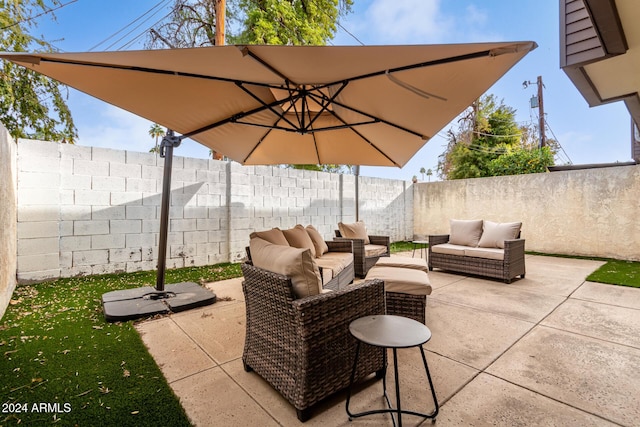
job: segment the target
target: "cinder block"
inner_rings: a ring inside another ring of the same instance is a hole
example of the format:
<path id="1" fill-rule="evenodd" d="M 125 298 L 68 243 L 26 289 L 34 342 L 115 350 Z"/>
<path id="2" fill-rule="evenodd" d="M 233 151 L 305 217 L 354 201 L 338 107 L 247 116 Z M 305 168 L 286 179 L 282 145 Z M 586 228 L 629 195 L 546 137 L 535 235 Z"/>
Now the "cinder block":
<path id="1" fill-rule="evenodd" d="M 171 198 L 171 206 L 180 206 L 182 207 L 191 205 L 195 206 L 197 200 L 196 198 L 197 196 L 193 194 L 187 194 L 173 193 L 172 191 Z"/>
<path id="2" fill-rule="evenodd" d="M 92 216 L 91 214 L 91 219 L 96 220 L 121 220 L 125 219 L 125 206 L 91 206 Z"/>
<path id="3" fill-rule="evenodd" d="M 109 175 L 113 177 L 133 178 L 134 179 L 138 178 L 142 178 L 142 165 L 138 164 L 129 164 L 125 163 L 111 162 L 109 166 Z"/>
<path id="4" fill-rule="evenodd" d="M 111 192 L 111 205 L 115 206 L 118 205 L 124 206 L 125 205 L 129 206 L 132 205 L 137 206 L 137 205 L 141 206 L 143 202 L 143 197 L 141 192 Z"/>
<path id="5" fill-rule="evenodd" d="M 128 178 L 126 181 L 126 192 L 147 192 L 152 193 L 156 192 L 156 180 L 150 179 L 146 179 Z"/>
<path id="6" fill-rule="evenodd" d="M 163 168 L 161 167 L 154 166 L 142 165 L 141 174 L 140 178 L 145 179 L 150 179 L 156 181 L 163 181 Z M 172 177 L 173 179 L 173 174 Z"/>
<path id="7" fill-rule="evenodd" d="M 133 219 L 152 220 L 156 220 L 156 206 L 126 206 L 126 218 L 130 220 Z"/>
<path id="8" fill-rule="evenodd" d="M 208 194 L 210 195 L 196 195 L 196 205 L 202 207 L 206 207 L 221 206 L 221 199 L 220 195 Z"/>
<path id="9" fill-rule="evenodd" d="M 142 248 L 125 248 L 123 249 L 109 249 L 109 263 L 123 263 L 142 260 Z"/>
<path id="10" fill-rule="evenodd" d="M 59 147 L 60 154 L 62 158 L 78 159 L 87 160 L 91 160 L 92 148 L 88 146 L 84 146 L 72 144 L 60 144 Z"/>
<path id="11" fill-rule="evenodd" d="M 122 150 L 117 150 L 113 149 L 96 147 L 92 147 L 92 161 L 124 163 L 126 159 L 126 152 Z"/>
<path id="12" fill-rule="evenodd" d="M 92 220 L 90 221 L 74 221 L 74 235 L 78 236 L 81 235 L 88 235 L 109 234 L 109 220 Z"/>
<path id="13" fill-rule="evenodd" d="M 59 267 L 62 269 L 70 268 L 73 266 L 72 253 L 73 252 L 60 252 L 59 259 Z"/>
<path id="14" fill-rule="evenodd" d="M 74 266 L 70 268 L 65 269 L 61 269 L 61 277 L 72 277 L 87 276 L 92 274 L 92 265 L 82 265 L 78 266 Z"/>
<path id="15" fill-rule="evenodd" d="M 108 176 L 93 176 L 92 179 L 92 189 L 94 190 L 114 192 L 121 192 L 125 191 L 125 178 L 120 177 Z"/>
<path id="16" fill-rule="evenodd" d="M 19 273 L 52 270 L 59 269 L 59 252 L 44 254 L 17 256 L 17 270 Z"/>
<path id="17" fill-rule="evenodd" d="M 210 219 L 197 219 L 196 222 L 196 229 L 199 231 L 220 230 L 220 219 L 212 218 L 208 218 Z"/>
<path id="18" fill-rule="evenodd" d="M 60 188 L 70 190 L 91 190 L 91 176 L 87 175 L 74 175 L 70 173 L 63 173 L 60 177 Z"/>
<path id="19" fill-rule="evenodd" d="M 185 244 L 190 245 L 188 244 L 207 243 L 208 241 L 208 233 L 205 231 L 192 231 L 188 232 L 185 232 L 183 238 Z"/>
<path id="20" fill-rule="evenodd" d="M 126 236 L 125 245 L 127 248 L 148 247 L 156 246 L 156 235 L 149 233 L 143 234 L 127 234 Z"/>
<path id="21" fill-rule="evenodd" d="M 158 256 L 158 248 L 156 247 L 144 247 L 140 250 L 142 251 L 142 261 L 153 261 L 157 260 Z"/>
<path id="22" fill-rule="evenodd" d="M 142 220 L 142 228 L 141 232 L 144 233 L 158 233 L 160 228 L 160 221 L 158 220 Z"/>
<path id="23" fill-rule="evenodd" d="M 91 249 L 91 236 L 64 236 L 60 238 L 60 242 L 59 244 L 61 252 L 69 252 L 89 250 Z"/>
<path id="24" fill-rule="evenodd" d="M 170 219 L 170 230 L 173 232 L 196 231 L 196 219 Z"/>
<path id="25" fill-rule="evenodd" d="M 59 239 L 54 237 L 52 238 L 45 238 L 23 239 L 18 240 L 17 245 L 17 256 L 30 255 L 35 255 L 53 253 L 59 252 Z"/>
<path id="26" fill-rule="evenodd" d="M 161 203 L 161 194 L 156 192 L 143 192 L 143 195 L 142 204 L 146 206 L 159 206 Z"/>
<path id="27" fill-rule="evenodd" d="M 18 205 L 17 210 L 17 218 L 18 222 L 58 221 L 60 218 L 60 212 L 57 206 L 53 205 L 47 206 L 26 206 Z"/>
<path id="28" fill-rule="evenodd" d="M 60 193 L 56 190 L 44 188 L 43 189 L 35 188 L 30 188 L 26 189 L 18 189 L 18 197 L 17 195 L 18 204 L 23 206 L 28 205 L 58 205 L 60 201 Z"/>
<path id="29" fill-rule="evenodd" d="M 17 272 L 17 282 L 20 284 L 25 284 L 39 282 L 47 280 L 56 279 L 61 277 L 61 271 L 58 267 L 57 269 L 46 270 L 30 272 Z"/>
<path id="30" fill-rule="evenodd" d="M 184 168 L 187 169 L 197 170 L 199 169 L 204 170 L 208 169 L 208 159 L 204 159 L 194 158 L 185 157 L 184 160 Z"/>
<path id="31" fill-rule="evenodd" d="M 60 174 L 57 170 L 55 173 L 49 172 L 22 172 L 18 174 L 18 189 L 57 189 L 60 185 Z"/>
<path id="32" fill-rule="evenodd" d="M 126 263 L 115 263 L 111 262 L 107 264 L 105 264 L 92 266 L 92 275 L 111 274 L 123 273 L 126 272 Z"/>
<path id="33" fill-rule="evenodd" d="M 74 221 L 60 221 L 58 224 L 59 236 L 69 236 L 73 235 L 74 231 Z"/>
<path id="34" fill-rule="evenodd" d="M 55 159 L 48 157 L 17 157 L 17 166 L 18 172 L 50 172 L 59 170 L 59 159 Z"/>
<path id="35" fill-rule="evenodd" d="M 91 220 L 92 211 L 91 206 L 62 205 L 60 207 L 60 220 L 68 221 L 79 220 Z"/>
<path id="36" fill-rule="evenodd" d="M 73 174 L 76 175 L 102 176 L 109 176 L 109 162 L 91 161 L 80 159 L 74 159 Z"/>
<path id="37" fill-rule="evenodd" d="M 125 152 L 126 163 L 131 164 L 152 166 L 156 165 L 156 153 L 145 153 L 130 151 Z"/>
<path id="38" fill-rule="evenodd" d="M 134 234 L 141 233 L 142 224 L 142 220 L 110 220 L 110 234 Z"/>
<path id="39" fill-rule="evenodd" d="M 183 245 L 170 245 L 170 258 L 183 258 L 196 255 L 196 244 L 185 244 Z"/>
<path id="40" fill-rule="evenodd" d="M 207 256 L 213 254 L 219 254 L 220 247 L 219 243 L 199 243 L 197 244 L 196 245 L 196 255 L 199 256 Z"/>
<path id="41" fill-rule="evenodd" d="M 110 204 L 110 193 L 107 191 L 85 190 L 75 190 L 75 205 L 95 205 L 104 206 Z"/>
<path id="42" fill-rule="evenodd" d="M 184 244 L 184 233 L 182 232 L 169 232 L 167 236 L 167 244 L 170 245 L 180 245 Z M 156 239 L 155 245 L 156 247 L 159 243 L 159 236 L 160 235 L 156 234 Z"/>
<path id="43" fill-rule="evenodd" d="M 205 207 L 198 207 L 188 206 L 190 207 L 185 207 L 183 213 L 185 219 L 194 219 L 207 218 L 208 213 L 208 209 Z"/>
<path id="44" fill-rule="evenodd" d="M 77 251 L 73 253 L 73 265 L 76 266 L 88 265 L 107 264 L 109 252 L 105 249 L 101 250 Z"/>
<path id="45" fill-rule="evenodd" d="M 35 222 L 19 222 L 17 225 L 17 233 L 18 239 L 36 238 L 59 237 L 59 231 L 58 222 L 54 221 L 37 221 Z"/>
<path id="46" fill-rule="evenodd" d="M 108 235 L 101 235 L 91 236 L 91 249 L 95 250 L 100 249 L 108 249 L 125 248 L 125 234 L 110 234 Z"/>
<path id="47" fill-rule="evenodd" d="M 17 153 L 18 158 L 22 157 L 27 158 L 41 157 L 58 158 L 60 157 L 59 148 L 60 144 L 54 142 L 33 140 L 18 138 Z"/>

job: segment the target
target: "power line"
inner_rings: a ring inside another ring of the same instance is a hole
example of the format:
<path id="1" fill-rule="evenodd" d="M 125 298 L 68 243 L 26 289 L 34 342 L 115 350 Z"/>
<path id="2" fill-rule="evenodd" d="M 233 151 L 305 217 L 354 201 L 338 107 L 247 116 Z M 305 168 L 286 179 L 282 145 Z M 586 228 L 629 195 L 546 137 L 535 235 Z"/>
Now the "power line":
<path id="1" fill-rule="evenodd" d="M 553 136 L 554 139 L 566 157 L 567 157 L 568 161 L 569 164 L 573 164 L 569 156 L 564 149 L 560 143 L 558 139 L 553 131 L 549 125 L 546 119 L 547 118 L 544 118 L 544 122 Z"/>
<path id="2" fill-rule="evenodd" d="M 127 36 L 137 29 L 137 28 L 159 12 L 160 8 L 165 6 L 171 0 L 161 0 L 152 7 L 142 14 L 108 37 L 89 49 L 89 51 L 92 51 L 108 41 L 122 32 L 150 13 L 155 9 L 159 9 L 146 18 L 137 26 L 107 47 L 105 50 L 108 50 Z"/>
<path id="3" fill-rule="evenodd" d="M 76 2 L 77 0 L 72 0 L 67 3 L 63 4 L 62 4 L 55 8 L 49 9 L 41 13 L 27 19 L 19 21 L 1 28 L 0 27 L 0 31 L 25 23 L 29 22 L 44 15 L 51 13 L 64 7 Z"/>

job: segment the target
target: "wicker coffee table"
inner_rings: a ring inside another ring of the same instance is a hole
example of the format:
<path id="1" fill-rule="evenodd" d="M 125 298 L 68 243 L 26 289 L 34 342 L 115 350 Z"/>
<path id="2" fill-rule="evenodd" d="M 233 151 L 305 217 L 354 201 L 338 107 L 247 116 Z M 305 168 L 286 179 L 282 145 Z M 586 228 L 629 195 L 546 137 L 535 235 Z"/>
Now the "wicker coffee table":
<path id="1" fill-rule="evenodd" d="M 349 327 L 350 332 L 357 340 L 356 353 L 346 403 L 346 410 L 350 421 L 354 418 L 375 414 L 386 413 L 391 413 L 393 424 L 396 425 L 393 413 L 397 414 L 398 426 L 402 426 L 402 414 L 407 414 L 430 418 L 435 421 L 439 407 L 433 384 L 422 345 L 431 339 L 431 331 L 424 324 L 409 318 L 391 315 L 374 315 L 360 318 L 352 322 Z M 388 409 L 381 409 L 366 411 L 358 413 L 350 413 L 349 406 L 351 398 L 352 387 L 357 366 L 361 343 L 393 350 L 396 396 L 396 407 L 392 408 L 386 389 L 386 350 L 385 354 L 383 384 L 383 395 L 387 402 Z M 430 414 L 426 414 L 402 409 L 401 404 L 397 354 L 397 348 L 419 347 L 435 407 L 434 411 Z"/>

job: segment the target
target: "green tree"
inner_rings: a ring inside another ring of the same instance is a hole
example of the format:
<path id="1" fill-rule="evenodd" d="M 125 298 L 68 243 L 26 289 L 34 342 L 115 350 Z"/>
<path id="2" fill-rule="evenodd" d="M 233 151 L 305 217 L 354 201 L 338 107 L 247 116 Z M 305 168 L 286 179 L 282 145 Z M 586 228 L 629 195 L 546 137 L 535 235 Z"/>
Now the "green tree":
<path id="1" fill-rule="evenodd" d="M 430 167 L 426 172 L 426 174 L 429 178 L 429 182 L 430 182 L 430 178 L 433 174 L 432 168 L 431 170 Z"/>
<path id="2" fill-rule="evenodd" d="M 157 123 L 153 123 L 150 128 L 149 131 L 149 135 L 153 138 L 155 138 L 155 146 L 150 149 L 150 152 L 159 153 L 158 139 L 165 136 L 165 132 L 163 128 L 158 124 Z"/>
<path id="3" fill-rule="evenodd" d="M 473 103 L 459 121 L 458 130 L 448 130 L 449 141 L 445 152 L 439 156 L 438 171 L 443 179 L 458 179 L 505 175 L 517 173 L 532 173 L 545 171 L 547 166 L 553 165 L 553 160 L 557 144 L 552 140 L 547 150 L 539 150 L 531 128 L 517 126 L 515 119 L 515 110 L 496 100 L 495 95 L 486 95 Z"/>
<path id="4" fill-rule="evenodd" d="M 66 87 L 51 79 L 7 61 L 3 61 L 0 76 L 0 119 L 14 139 L 21 138 L 32 138 L 73 143 L 78 134 L 66 101 Z M 44 0 L 7 0 L 0 3 L 0 50 L 9 52 L 42 51 L 50 52 L 55 49 L 43 39 L 32 35 L 35 28 L 34 17 L 43 13 L 52 13 L 52 6 L 60 6 L 60 0 L 52 0 L 47 6 Z"/>

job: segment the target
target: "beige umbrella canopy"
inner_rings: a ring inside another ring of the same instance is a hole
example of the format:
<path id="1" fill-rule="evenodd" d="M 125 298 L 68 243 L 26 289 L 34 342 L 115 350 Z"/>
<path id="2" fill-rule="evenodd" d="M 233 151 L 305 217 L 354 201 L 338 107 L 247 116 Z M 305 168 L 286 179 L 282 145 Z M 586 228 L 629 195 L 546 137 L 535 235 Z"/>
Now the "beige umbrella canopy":
<path id="1" fill-rule="evenodd" d="M 170 129 L 161 146 L 161 156 L 165 158 L 158 252 L 158 271 L 155 290 L 149 287 L 111 292 L 102 295 L 106 320 L 126 320 L 170 310 L 177 311 L 212 303 L 217 297 L 194 283 L 164 285 L 169 212 L 169 199 L 173 150 L 185 138 L 190 138 L 243 164 L 342 164 L 402 167 L 427 141 L 495 83 L 509 69 L 537 45 L 533 42 L 498 43 L 435 45 L 334 47 L 318 46 L 219 46 L 204 48 L 91 53 L 0 53 L 0 58 L 12 61 Z"/>
<path id="2" fill-rule="evenodd" d="M 19 54 L 4 53 L 0 56 L 173 130 L 243 164 L 346 164 L 402 167 L 434 135 L 488 89 L 509 69 L 537 45 L 533 42 L 500 42 L 469 44 L 385 46 L 218 46 L 205 48 L 91 53 Z"/>

